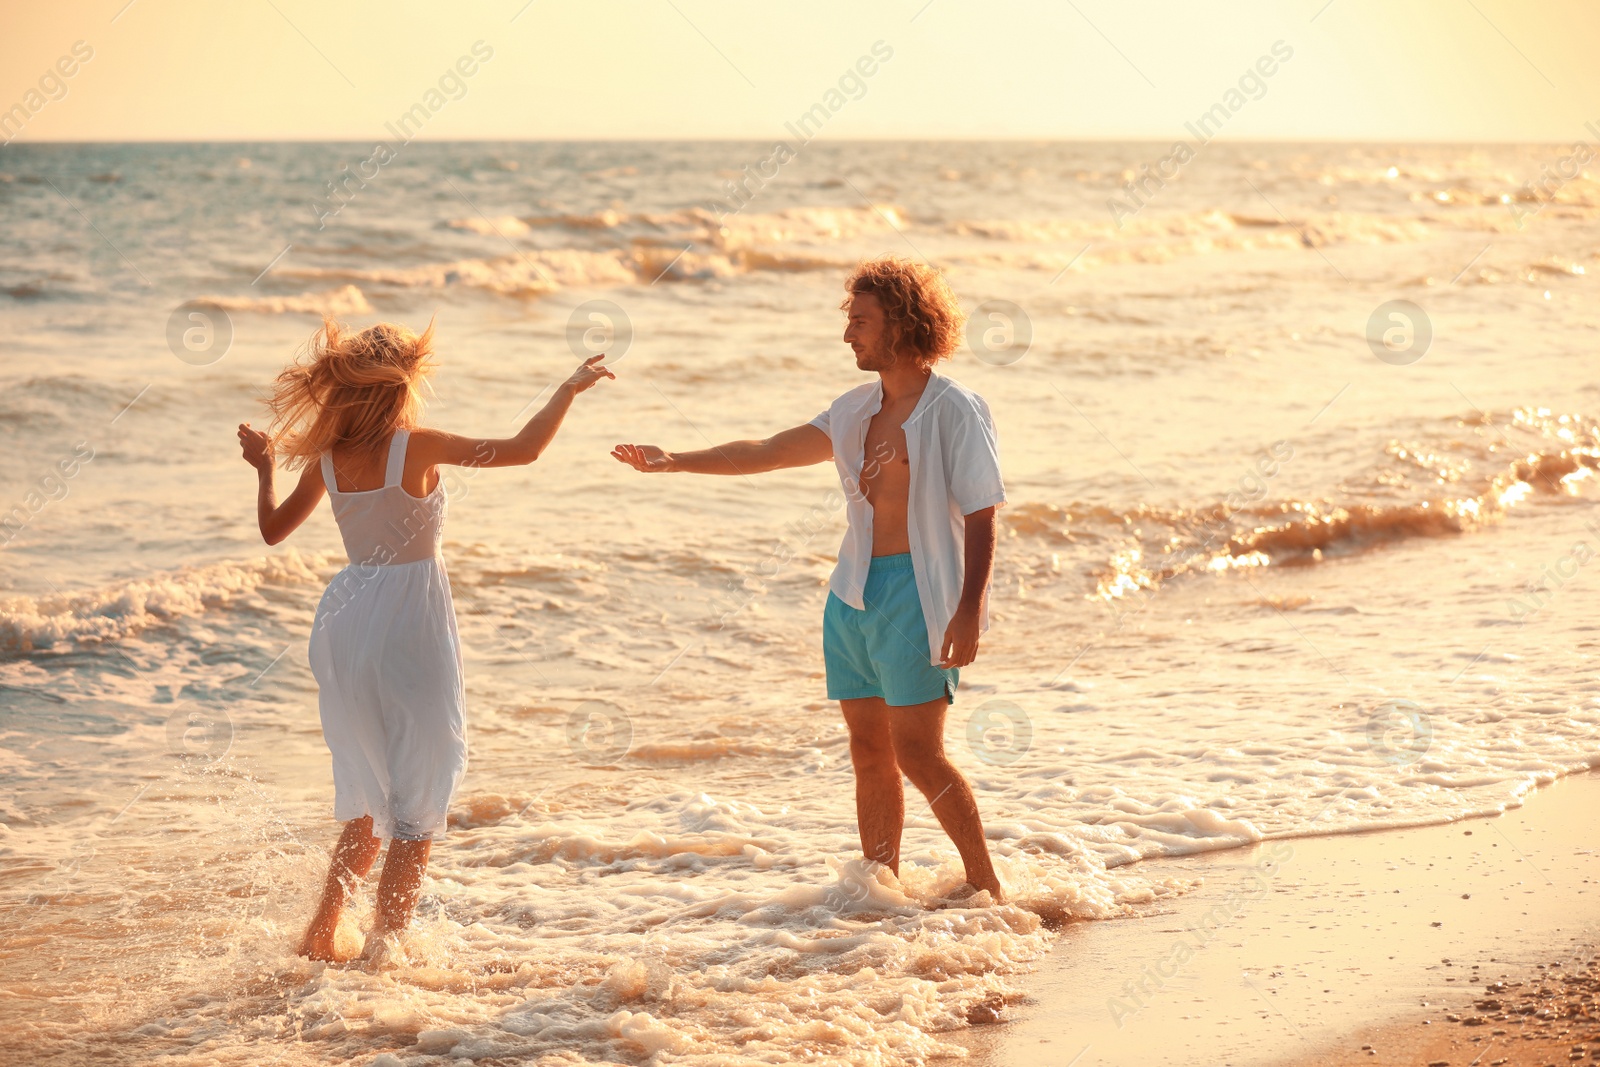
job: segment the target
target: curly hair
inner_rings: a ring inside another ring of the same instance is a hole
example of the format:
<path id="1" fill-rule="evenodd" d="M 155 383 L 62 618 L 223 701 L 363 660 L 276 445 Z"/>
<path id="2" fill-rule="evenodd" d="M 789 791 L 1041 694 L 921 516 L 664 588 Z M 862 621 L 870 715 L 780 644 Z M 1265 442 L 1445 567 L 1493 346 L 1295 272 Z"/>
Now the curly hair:
<path id="1" fill-rule="evenodd" d="M 290 468 L 315 460 L 337 444 L 349 444 L 360 450 L 376 449 L 398 428 L 416 429 L 422 408 L 422 384 L 431 372 L 432 322 L 420 336 L 404 326 L 383 322 L 355 333 L 329 317 L 307 345 L 307 358 L 295 361 L 279 375 L 267 404 L 274 418 L 270 433 L 276 453 L 285 457 Z"/>
<path id="2" fill-rule="evenodd" d="M 847 294 L 871 294 L 878 300 L 884 311 L 890 349 L 897 356 L 908 356 L 921 367 L 928 368 L 951 355 L 959 345 L 966 316 L 941 272 L 930 266 L 900 257 L 888 256 L 861 263 L 845 281 Z M 848 296 L 840 308 L 848 310 Z"/>

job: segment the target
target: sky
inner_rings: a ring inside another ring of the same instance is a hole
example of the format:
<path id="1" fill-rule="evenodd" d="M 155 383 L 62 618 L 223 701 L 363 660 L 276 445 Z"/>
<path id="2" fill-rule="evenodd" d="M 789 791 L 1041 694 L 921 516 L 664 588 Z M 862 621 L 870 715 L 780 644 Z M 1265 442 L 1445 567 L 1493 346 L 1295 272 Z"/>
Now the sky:
<path id="1" fill-rule="evenodd" d="M 785 5 L 729 0 L 483 0 L 465 3 L 298 0 L 51 0 L 0 0 L 0 111 L 10 110 L 12 142 L 64 140 L 376 140 L 402 114 L 422 103 L 426 139 L 772 139 L 819 102 L 829 108 L 825 138 L 1172 140 L 1246 78 L 1247 106 L 1236 108 L 1220 135 L 1231 140 L 1504 141 L 1569 143 L 1600 127 L 1600 67 L 1592 58 L 1600 33 L 1600 5 L 1590 0 L 1294 0 L 1224 3 L 1087 0 L 891 0 L 866 4 L 827 0 Z M 1271 76 L 1248 73 L 1263 61 Z"/>

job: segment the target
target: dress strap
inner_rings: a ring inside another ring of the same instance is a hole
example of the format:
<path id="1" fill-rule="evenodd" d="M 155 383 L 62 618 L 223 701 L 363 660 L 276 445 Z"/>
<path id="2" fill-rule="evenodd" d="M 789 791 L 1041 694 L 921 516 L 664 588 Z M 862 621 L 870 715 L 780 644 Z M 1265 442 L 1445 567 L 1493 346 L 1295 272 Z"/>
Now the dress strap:
<path id="1" fill-rule="evenodd" d="M 339 492 L 330 453 L 324 452 L 320 458 L 320 464 L 323 477 L 326 487 L 331 494 Z"/>
<path id="2" fill-rule="evenodd" d="M 386 474 L 384 485 L 386 487 L 401 485 L 403 475 L 409 432 L 404 429 L 397 429 L 392 436 L 388 454 Z"/>

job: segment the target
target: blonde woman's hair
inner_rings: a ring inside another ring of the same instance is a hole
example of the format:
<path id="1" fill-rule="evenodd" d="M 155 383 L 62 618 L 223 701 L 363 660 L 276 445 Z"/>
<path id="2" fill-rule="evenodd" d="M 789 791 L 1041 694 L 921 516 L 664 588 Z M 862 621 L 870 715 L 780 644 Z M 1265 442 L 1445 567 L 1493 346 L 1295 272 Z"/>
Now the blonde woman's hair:
<path id="1" fill-rule="evenodd" d="M 273 417 L 269 433 L 275 450 L 291 469 L 314 461 L 337 445 L 346 445 L 356 451 L 376 450 L 396 429 L 416 429 L 423 406 L 422 384 L 431 373 L 433 321 L 421 335 L 402 325 L 384 322 L 353 333 L 346 326 L 328 317 L 309 342 L 305 354 L 280 373 L 267 404 Z"/>

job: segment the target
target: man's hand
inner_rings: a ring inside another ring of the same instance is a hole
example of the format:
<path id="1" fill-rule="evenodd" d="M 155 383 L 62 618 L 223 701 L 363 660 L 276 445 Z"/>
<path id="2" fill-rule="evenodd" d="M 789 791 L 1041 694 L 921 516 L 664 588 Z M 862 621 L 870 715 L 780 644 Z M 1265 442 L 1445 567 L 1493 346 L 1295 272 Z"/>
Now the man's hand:
<path id="1" fill-rule="evenodd" d="M 271 470 L 273 461 L 270 438 L 266 434 L 251 428 L 248 423 L 241 423 L 238 428 L 238 435 L 244 459 L 259 472 Z"/>
<path id="2" fill-rule="evenodd" d="M 959 607 L 946 629 L 942 644 L 940 666 L 945 669 L 965 667 L 975 660 L 979 644 L 981 630 L 978 610 Z"/>
<path id="3" fill-rule="evenodd" d="M 681 452 L 669 452 L 652 445 L 618 444 L 611 453 L 613 457 L 641 472 L 676 472 L 741 476 L 819 463 L 832 459 L 832 446 L 829 437 L 814 425 L 807 424 L 779 432 L 768 439 L 732 441 L 706 449 Z"/>
<path id="4" fill-rule="evenodd" d="M 604 353 L 585 360 L 560 387 L 575 396 L 590 388 L 603 378 L 615 379 L 614 373 L 598 363 L 606 357 Z"/>
<path id="5" fill-rule="evenodd" d="M 964 519 L 964 570 L 962 594 L 943 640 L 940 666 L 946 669 L 964 667 L 975 660 L 981 632 L 980 617 L 991 576 L 996 538 L 995 508 L 991 506 L 967 514 Z"/>
<path id="6" fill-rule="evenodd" d="M 675 469 L 672 456 L 659 447 L 651 445 L 619 444 L 612 450 L 611 455 L 619 461 L 629 465 L 640 472 L 667 472 Z"/>

